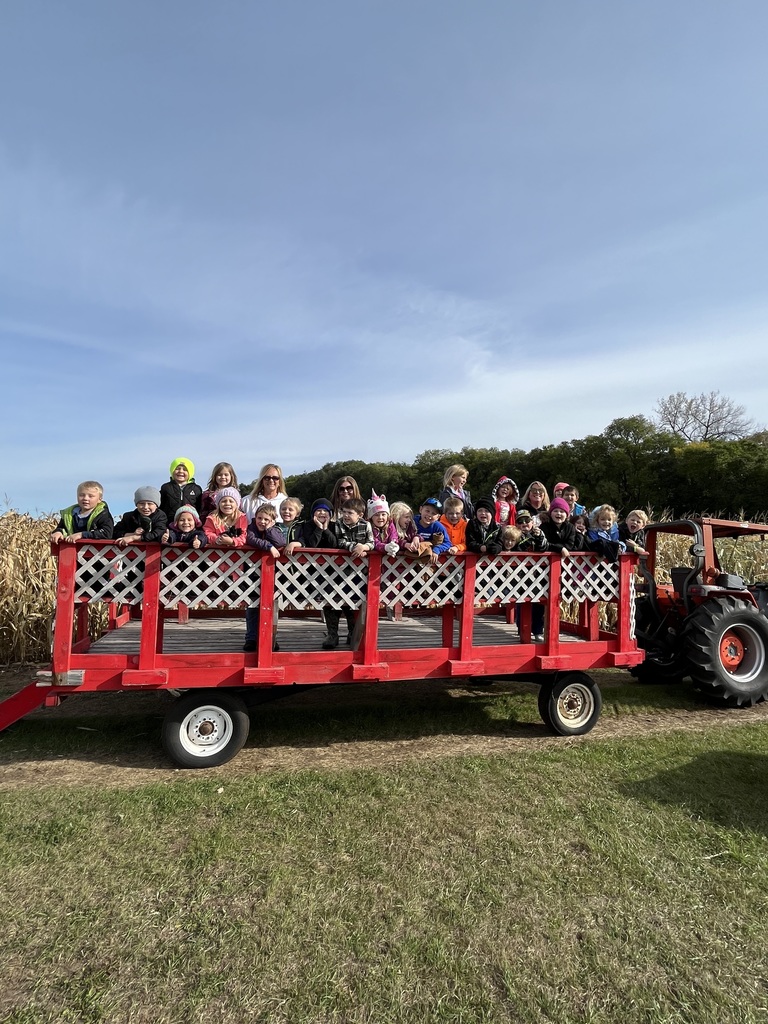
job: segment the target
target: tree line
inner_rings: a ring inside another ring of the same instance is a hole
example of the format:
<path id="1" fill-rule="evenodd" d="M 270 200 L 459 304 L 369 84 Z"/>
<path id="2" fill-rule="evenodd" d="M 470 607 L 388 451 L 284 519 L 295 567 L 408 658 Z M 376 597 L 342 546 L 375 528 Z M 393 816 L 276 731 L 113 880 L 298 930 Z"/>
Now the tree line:
<path id="1" fill-rule="evenodd" d="M 316 470 L 286 477 L 288 492 L 309 503 L 319 496 L 328 496 L 337 478 L 345 473 L 355 477 L 365 498 L 374 488 L 391 500 L 406 500 L 412 507 L 441 489 L 444 470 L 453 463 L 462 463 L 470 472 L 468 484 L 473 497 L 488 495 L 501 474 L 513 477 L 521 491 L 533 480 L 542 480 L 550 491 L 556 481 L 564 480 L 577 486 L 587 506 L 608 502 L 624 514 L 635 507 L 650 509 L 658 517 L 663 511 L 677 517 L 690 513 L 753 518 L 768 510 L 768 434 L 765 430 L 733 440 L 689 440 L 641 414 L 613 420 L 602 433 L 529 450 L 465 447 L 460 450 L 432 449 L 418 454 L 412 463 L 396 462 L 367 463 L 357 460 L 328 463 Z"/>

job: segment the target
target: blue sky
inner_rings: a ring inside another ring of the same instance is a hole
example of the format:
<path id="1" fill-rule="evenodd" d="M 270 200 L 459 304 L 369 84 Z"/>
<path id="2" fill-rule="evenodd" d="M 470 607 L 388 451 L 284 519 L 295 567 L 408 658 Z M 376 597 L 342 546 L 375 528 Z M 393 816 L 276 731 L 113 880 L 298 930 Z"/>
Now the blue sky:
<path id="1" fill-rule="evenodd" d="M 165 481 L 172 457 L 191 456 L 203 485 L 215 461 L 230 460 L 246 482 L 270 459 L 295 473 L 345 458 L 411 460 L 420 450 L 468 446 L 532 447 L 600 432 L 616 416 L 652 412 L 657 399 L 672 392 L 722 390 L 762 423 L 768 397 L 766 363 L 768 164 L 768 4 L 760 2 L 566 0 L 261 2 L 27 0 L 4 5 L 0 22 L 0 340 L 1 492 L 16 509 L 45 511 L 72 502 L 77 481 L 96 476 L 116 513 L 130 507 L 135 486 Z"/>

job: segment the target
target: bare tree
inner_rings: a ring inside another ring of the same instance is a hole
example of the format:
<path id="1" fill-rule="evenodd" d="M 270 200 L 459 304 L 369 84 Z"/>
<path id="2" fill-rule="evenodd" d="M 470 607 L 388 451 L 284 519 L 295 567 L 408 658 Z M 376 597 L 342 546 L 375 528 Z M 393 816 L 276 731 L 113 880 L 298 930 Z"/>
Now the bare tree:
<path id="1" fill-rule="evenodd" d="M 745 407 L 717 391 L 692 396 L 680 391 L 659 400 L 655 409 L 655 421 L 659 430 L 667 430 L 688 441 L 735 440 L 744 439 L 757 429 L 753 420 L 747 417 Z"/>

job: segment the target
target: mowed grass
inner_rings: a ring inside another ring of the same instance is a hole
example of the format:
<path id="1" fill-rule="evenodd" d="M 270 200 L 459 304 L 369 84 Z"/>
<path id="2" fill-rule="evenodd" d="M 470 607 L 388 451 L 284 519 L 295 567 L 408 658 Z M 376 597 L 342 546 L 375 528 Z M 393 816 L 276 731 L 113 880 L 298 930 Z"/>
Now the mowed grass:
<path id="1" fill-rule="evenodd" d="M 0 807 L 0 872 L 5 900 L 0 966 L 0 1019 L 9 1022 L 410 1022 L 747 1022 L 767 1020 L 768 878 L 768 726 L 757 724 L 695 733 L 571 744 L 510 756 L 456 758 L 374 770 L 275 772 L 231 776 L 180 773 L 167 782 L 129 789 L 28 789 L 6 792 Z"/>

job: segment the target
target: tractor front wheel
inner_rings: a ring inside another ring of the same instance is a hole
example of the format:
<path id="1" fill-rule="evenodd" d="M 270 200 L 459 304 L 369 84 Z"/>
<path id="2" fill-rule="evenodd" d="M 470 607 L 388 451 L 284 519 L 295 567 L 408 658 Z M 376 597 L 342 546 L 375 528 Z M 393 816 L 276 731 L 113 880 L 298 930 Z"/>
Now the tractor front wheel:
<path id="1" fill-rule="evenodd" d="M 718 697 L 733 706 L 752 706 L 768 697 L 768 620 L 752 605 L 731 597 L 723 597 L 711 600 L 700 606 L 690 617 L 684 631 L 685 648 L 691 675 L 697 687 L 704 692 Z"/>

